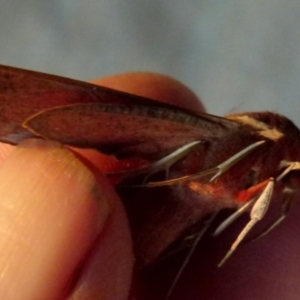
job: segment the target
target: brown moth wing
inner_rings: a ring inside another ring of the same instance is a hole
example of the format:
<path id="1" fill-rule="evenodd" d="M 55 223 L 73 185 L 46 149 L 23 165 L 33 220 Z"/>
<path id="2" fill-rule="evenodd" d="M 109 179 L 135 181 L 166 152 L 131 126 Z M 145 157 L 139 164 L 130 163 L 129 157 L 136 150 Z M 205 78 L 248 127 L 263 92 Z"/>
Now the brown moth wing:
<path id="1" fill-rule="evenodd" d="M 117 151 L 119 145 L 126 146 L 126 140 L 131 133 L 124 136 L 120 142 L 115 140 L 107 142 L 102 139 L 116 134 L 116 128 L 107 126 L 103 127 L 104 122 L 112 118 L 109 111 L 106 112 L 107 119 L 103 118 L 106 105 L 117 107 L 120 111 L 117 117 L 120 125 L 123 126 L 122 134 L 131 129 L 132 124 L 140 126 L 140 134 L 129 140 L 129 146 L 140 142 L 143 131 L 148 131 L 154 134 L 155 127 L 160 127 L 163 133 L 165 122 L 160 126 L 160 113 L 172 114 L 172 110 L 182 118 L 190 118 L 202 124 L 192 131 L 195 136 L 194 140 L 201 138 L 201 134 L 210 135 L 220 135 L 230 128 L 237 127 L 236 123 L 222 118 L 197 113 L 141 97 L 87 83 L 52 75 L 5 66 L 0 66 L 0 141 L 15 144 L 26 138 L 34 136 L 34 134 L 20 126 L 24 121 L 34 115 L 46 110 L 51 114 L 51 108 L 60 107 L 54 110 L 58 119 L 49 127 L 49 131 L 55 131 L 55 128 L 62 126 L 69 131 L 72 138 L 66 141 L 62 131 L 56 133 L 54 138 L 64 143 L 69 143 L 75 146 Z M 131 123 L 127 124 L 126 110 L 130 110 L 137 104 L 142 106 L 141 112 L 147 111 L 148 116 L 146 118 L 150 124 L 142 123 L 145 119 L 137 119 Z M 165 133 L 165 137 L 178 131 L 184 133 L 193 127 L 193 123 L 184 128 L 182 121 L 169 122 L 169 128 Z M 105 132 L 99 135 L 99 138 L 95 138 L 94 133 L 100 128 L 88 126 L 92 123 L 103 128 Z M 85 104 L 89 104 L 85 107 L 78 106 L 63 108 L 64 106 L 72 104 Z M 38 133 L 50 139 L 52 134 L 48 131 L 49 136 Z M 66 114 L 66 118 L 61 118 L 62 114 Z M 142 138 L 146 141 L 149 135 Z M 36 122 L 42 122 L 39 117 Z M 92 103 L 99 103 L 93 107 Z M 151 121 L 147 118 L 151 115 Z M 97 110 L 93 113 L 91 109 Z M 68 122 L 71 126 L 66 126 Z"/>
<path id="2" fill-rule="evenodd" d="M 147 158 L 156 158 L 166 151 L 170 151 L 193 141 L 216 137 L 223 135 L 229 130 L 237 130 L 240 126 L 232 121 L 210 115 L 191 112 L 183 109 L 142 98 L 135 98 L 131 95 L 134 104 L 116 104 L 96 103 L 68 105 L 42 111 L 26 120 L 23 125 L 37 135 L 77 147 L 94 148 L 104 152 L 114 153 L 118 156 L 122 155 Z"/>

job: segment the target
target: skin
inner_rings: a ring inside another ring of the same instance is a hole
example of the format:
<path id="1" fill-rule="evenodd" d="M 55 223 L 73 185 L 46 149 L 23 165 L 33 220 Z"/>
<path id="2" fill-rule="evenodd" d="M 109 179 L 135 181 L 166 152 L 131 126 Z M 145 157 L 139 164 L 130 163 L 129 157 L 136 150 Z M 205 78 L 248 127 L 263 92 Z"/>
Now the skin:
<path id="1" fill-rule="evenodd" d="M 79 150 L 70 150 L 55 142 L 31 140 L 26 140 L 16 147 L 0 144 L 0 276 L 0 298 L 10 300 L 25 299 L 102 299 L 128 299 L 131 283 L 134 260 L 129 228 L 121 201 L 113 188 L 101 174 L 101 170 L 110 160 L 94 152 Z M 188 269 L 177 290 L 174 294 L 174 299 L 181 299 L 185 296 L 196 299 L 201 296 L 206 299 L 295 299 L 300 291 L 300 269 L 297 264 L 300 259 L 299 219 L 296 214 L 300 207 L 296 205 L 288 220 L 271 234 L 255 243 L 240 248 L 222 269 L 214 268 L 225 253 L 236 233 L 230 231 L 219 238 L 209 240 L 194 257 L 192 268 Z M 197 110 L 203 110 L 203 106 L 192 92 L 180 83 L 162 75 L 147 73 L 130 73 L 96 80 L 94 83 Z M 78 157 L 78 153 L 90 163 L 86 164 Z M 149 294 L 147 299 L 159 299 Z"/>

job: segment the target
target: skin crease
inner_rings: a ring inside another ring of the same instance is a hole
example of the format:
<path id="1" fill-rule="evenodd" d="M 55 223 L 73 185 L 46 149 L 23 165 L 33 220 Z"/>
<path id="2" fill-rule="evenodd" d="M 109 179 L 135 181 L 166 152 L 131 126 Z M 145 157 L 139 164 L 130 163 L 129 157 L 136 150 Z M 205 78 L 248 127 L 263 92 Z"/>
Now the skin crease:
<path id="1" fill-rule="evenodd" d="M 127 299 L 133 262 L 127 224 L 120 201 L 105 180 L 96 172 L 95 177 L 66 150 L 56 144 L 27 142 L 19 147 L 21 154 L 11 146 L 2 144 L 0 150 L 0 211 L 1 229 L 5 222 L 9 223 L 13 212 L 7 209 L 8 205 L 2 196 L 3 190 L 14 192 L 20 184 L 24 189 L 20 200 L 15 200 L 12 210 L 22 206 L 22 199 L 29 201 L 32 197 L 31 190 L 23 187 L 23 176 L 18 176 L 17 181 L 4 182 L 7 173 L 15 172 L 24 173 L 30 162 L 34 161 L 38 175 L 31 174 L 33 182 L 26 182 L 25 186 L 32 184 L 36 188 L 34 197 L 41 198 L 45 203 L 49 193 L 43 191 L 49 186 L 47 179 L 51 182 L 54 195 L 51 199 L 54 207 L 60 211 L 64 208 L 59 206 L 65 189 L 67 194 L 74 193 L 75 185 L 84 172 L 86 188 L 81 188 L 81 197 L 85 200 L 83 205 L 76 197 L 64 203 L 70 209 L 74 210 L 73 217 L 69 217 L 69 213 L 61 214 L 61 221 L 67 218 L 66 226 L 72 226 L 72 230 L 65 229 L 60 240 L 55 241 L 56 235 L 51 236 L 54 246 L 44 241 L 39 230 L 35 237 L 35 228 L 43 228 L 43 222 L 55 222 L 55 210 L 53 210 L 53 219 L 43 218 L 45 212 L 51 211 L 53 207 L 36 206 L 32 210 L 28 207 L 28 220 L 35 220 L 34 226 L 27 226 L 25 231 L 30 231 L 32 243 L 38 245 L 42 250 L 53 249 L 51 258 L 57 265 L 64 264 L 63 270 L 70 268 L 71 272 L 47 272 L 36 267 L 34 259 L 30 260 L 14 249 L 20 248 L 24 243 L 24 230 L 12 231 L 11 227 L 0 233 L 7 237 L 7 244 L 0 243 L 1 253 L 16 253 L 18 264 L 7 264 L 5 260 L 0 260 L 0 270 L 7 270 L 0 275 L 10 274 L 4 287 L 0 288 L 0 299 Z M 174 295 L 173 299 L 232 299 L 297 299 L 300 292 L 300 238 L 299 219 L 296 214 L 300 206 L 296 201 L 286 221 L 267 236 L 256 242 L 240 247 L 223 268 L 216 270 L 216 265 L 223 256 L 240 229 L 234 226 L 219 237 L 206 240 L 192 259 L 191 265 L 185 273 Z M 162 75 L 147 73 L 132 73 L 108 77 L 93 82 L 95 83 L 166 102 L 187 107 L 198 111 L 203 109 L 197 97 L 188 89 L 178 82 Z M 62 159 L 71 160 L 80 171 L 59 169 L 58 163 L 50 174 L 54 178 L 42 177 L 38 170 L 50 166 L 44 155 L 54 150 L 59 149 L 58 157 L 54 155 L 53 159 L 56 163 Z M 65 287 L 71 279 L 81 259 L 87 256 L 80 277 L 69 295 L 61 297 Z M 96 166 L 103 164 L 103 159 L 80 149 L 80 154 L 85 156 Z M 99 284 L 101 273 L 105 275 L 105 283 L 114 282 L 113 288 L 120 287 L 117 296 L 111 292 L 112 285 Z M 42 280 L 43 288 L 37 287 L 36 278 L 40 278 L 41 274 L 47 274 L 47 280 Z M 39 261 L 40 268 L 50 268 L 46 261 L 51 259 L 44 255 L 44 260 Z M 96 196 L 90 191 L 96 186 L 103 196 Z M 68 187 L 63 188 L 55 178 L 67 181 Z M 82 246 L 83 239 L 91 229 L 92 232 L 85 242 L 86 247 Z M 81 234 L 81 238 L 74 239 L 74 229 Z M 86 220 L 87 216 L 94 216 L 89 224 Z M 44 183 L 36 184 L 41 176 Z M 95 217 L 93 210 L 98 210 L 99 215 Z M 63 254 L 59 251 L 61 243 L 64 250 Z M 10 296 L 12 287 L 17 293 Z M 63 244 L 65 237 L 69 238 L 68 243 Z M 19 265 L 25 262 L 21 273 Z M 65 173 L 73 175 L 61 178 Z M 66 255 L 70 258 L 65 266 Z M 59 233 L 62 228 L 57 228 L 55 233 Z M 77 222 L 81 222 L 79 227 L 74 226 Z M 149 299 L 158 299 L 153 296 L 149 295 Z M 55 194 L 60 198 L 55 202 Z M 119 270 L 116 277 L 115 268 Z M 32 281 L 26 278 L 32 276 Z M 27 298 L 23 296 L 26 290 Z"/>

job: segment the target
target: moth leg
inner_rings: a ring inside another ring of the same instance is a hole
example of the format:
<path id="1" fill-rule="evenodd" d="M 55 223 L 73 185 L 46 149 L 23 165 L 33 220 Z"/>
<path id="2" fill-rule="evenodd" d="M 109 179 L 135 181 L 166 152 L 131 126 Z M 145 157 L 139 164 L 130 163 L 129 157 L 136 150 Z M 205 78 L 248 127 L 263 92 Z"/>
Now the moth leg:
<path id="1" fill-rule="evenodd" d="M 218 213 L 219 212 L 217 212 L 210 216 L 210 217 L 205 223 L 203 229 L 197 234 L 192 246 L 184 260 L 173 281 L 171 286 L 170 287 L 164 300 L 168 300 L 172 296 L 174 289 L 175 288 L 183 273 L 186 267 L 195 251 L 195 250 L 201 239 L 213 222 Z"/>
<path id="2" fill-rule="evenodd" d="M 300 162 L 291 162 L 283 161 L 280 163 L 281 167 L 287 167 L 276 179 L 276 181 L 279 181 L 290 172 L 293 170 L 300 170 Z"/>
<path id="3" fill-rule="evenodd" d="M 162 170 L 166 170 L 166 178 L 168 178 L 168 175 L 169 169 L 174 163 L 178 161 L 182 158 L 186 156 L 193 151 L 196 147 L 202 141 L 195 141 L 190 143 L 189 143 L 177 149 L 173 152 L 166 156 L 151 164 L 147 169 L 148 173 L 145 177 L 144 182 L 146 182 L 149 177 L 155 173 L 156 173 Z"/>
<path id="4" fill-rule="evenodd" d="M 259 235 L 250 241 L 251 242 L 256 240 L 268 234 L 284 220 L 290 210 L 290 208 L 294 199 L 294 194 L 293 190 L 289 188 L 285 188 L 283 192 L 283 199 L 281 207 L 281 215 L 265 230 Z M 299 170 L 300 168 L 300 163 L 298 162 L 288 162 L 285 161 L 281 162 L 282 167 L 288 166 L 287 167 L 276 179 L 276 181 L 279 181 L 290 172 L 293 170 Z"/>
<path id="5" fill-rule="evenodd" d="M 151 182 L 146 185 L 150 187 L 159 186 L 171 185 L 184 182 L 184 181 L 188 181 L 202 178 L 203 177 L 214 174 L 214 175 L 210 180 L 211 182 L 215 180 L 246 156 L 256 148 L 266 142 L 264 141 L 261 141 L 254 143 L 240 151 L 225 161 L 214 168 L 191 175 L 181 177 L 169 180 L 156 182 Z"/>
<path id="6" fill-rule="evenodd" d="M 274 188 L 275 182 L 274 178 L 270 178 L 265 188 L 253 206 L 250 213 L 250 220 L 238 236 L 232 245 L 230 249 L 222 260 L 218 265 L 218 267 L 221 267 L 233 253 L 238 246 L 253 227 L 255 224 L 263 218 L 269 206 L 272 195 Z"/>
<path id="7" fill-rule="evenodd" d="M 244 158 L 245 157 L 256 148 L 266 142 L 264 141 L 260 141 L 255 143 L 254 143 L 240 151 L 222 163 L 217 166 L 218 172 L 209 180 L 212 182 L 222 175 L 224 173 L 234 165 Z"/>
<path id="8" fill-rule="evenodd" d="M 286 188 L 283 192 L 283 199 L 281 209 L 281 216 L 278 218 L 266 228 L 263 232 L 253 239 L 249 241 L 252 242 L 268 234 L 284 220 L 290 210 L 291 205 L 294 199 L 294 192 L 290 188 Z M 284 161 L 280 163 L 282 167 L 287 167 L 276 179 L 276 181 L 279 181 L 283 179 L 287 174 L 293 170 L 299 170 L 300 168 L 300 163 L 298 162 L 288 162 Z"/>
<path id="9" fill-rule="evenodd" d="M 249 242 L 251 242 L 255 241 L 268 234 L 276 227 L 285 219 L 287 215 L 290 210 L 290 208 L 294 199 L 294 193 L 292 190 L 287 188 L 283 193 L 283 201 L 281 207 L 281 215 L 273 222 L 261 233 L 256 237 L 250 240 Z"/>
<path id="10" fill-rule="evenodd" d="M 146 186 L 150 187 L 163 186 L 172 185 L 184 182 L 184 181 L 188 181 L 196 179 L 201 179 L 199 178 L 205 177 L 212 174 L 215 174 L 218 170 L 217 168 L 213 168 L 193 175 L 189 175 L 173 179 L 162 181 L 153 182 L 149 182 Z"/>
<path id="11" fill-rule="evenodd" d="M 246 203 L 242 206 L 227 218 L 218 226 L 213 235 L 213 236 L 217 236 L 218 235 L 222 232 L 229 226 L 239 217 L 254 203 L 257 198 L 257 197 L 265 188 L 269 180 L 265 180 L 265 181 L 259 183 L 249 188 L 238 193 L 239 194 L 235 197 L 240 201 L 242 201 Z"/>
<path id="12" fill-rule="evenodd" d="M 239 217 L 245 212 L 254 201 L 256 199 L 253 199 L 247 202 L 241 207 L 222 222 L 217 228 L 213 234 L 213 236 L 216 236 L 223 232 L 229 226 Z"/>

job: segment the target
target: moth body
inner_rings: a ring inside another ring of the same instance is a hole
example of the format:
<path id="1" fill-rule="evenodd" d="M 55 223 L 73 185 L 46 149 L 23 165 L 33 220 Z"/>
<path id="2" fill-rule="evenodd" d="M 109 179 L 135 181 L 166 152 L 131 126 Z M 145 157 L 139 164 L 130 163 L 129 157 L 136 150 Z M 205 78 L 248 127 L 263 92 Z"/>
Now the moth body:
<path id="1" fill-rule="evenodd" d="M 0 66 L 0 141 L 15 144 L 26 138 L 35 137 L 55 140 L 67 145 L 85 148 L 92 148 L 113 155 L 119 159 L 142 159 L 148 167 L 188 144 L 195 143 L 192 151 L 178 155 L 178 160 L 170 163 L 167 181 L 182 177 L 191 176 L 189 180 L 183 180 L 169 186 L 155 188 L 158 192 L 146 188 L 145 194 L 135 191 L 133 196 L 125 203 L 130 220 L 138 262 L 142 265 L 151 264 L 187 228 L 197 222 L 205 216 L 225 208 L 237 209 L 264 194 L 270 178 L 274 178 L 271 200 L 288 192 L 296 199 L 300 184 L 298 165 L 300 158 L 300 131 L 289 119 L 274 113 L 264 112 L 238 114 L 224 118 L 186 109 L 87 83 L 51 75 L 4 66 Z M 192 177 L 198 173 L 202 173 L 200 177 Z M 260 142 L 259 146 L 250 148 Z M 140 168 L 135 171 L 140 174 Z M 251 204 L 247 209 L 251 210 Z M 153 177 L 149 176 L 150 182 Z"/>

